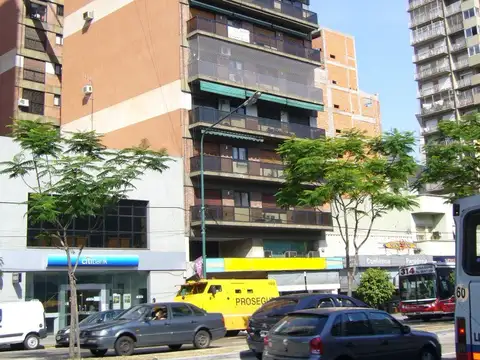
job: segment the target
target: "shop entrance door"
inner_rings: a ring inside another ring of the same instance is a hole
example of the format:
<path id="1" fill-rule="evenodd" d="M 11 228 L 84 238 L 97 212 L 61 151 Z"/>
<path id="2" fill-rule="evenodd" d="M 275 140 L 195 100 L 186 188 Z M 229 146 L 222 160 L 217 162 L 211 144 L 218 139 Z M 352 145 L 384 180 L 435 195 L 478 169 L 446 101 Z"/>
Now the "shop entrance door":
<path id="1" fill-rule="evenodd" d="M 108 310 L 108 300 L 106 284 L 77 284 L 77 303 L 79 315 L 79 321 L 96 312 Z M 59 295 L 59 328 L 62 328 L 70 324 L 70 285 L 61 285 Z"/>

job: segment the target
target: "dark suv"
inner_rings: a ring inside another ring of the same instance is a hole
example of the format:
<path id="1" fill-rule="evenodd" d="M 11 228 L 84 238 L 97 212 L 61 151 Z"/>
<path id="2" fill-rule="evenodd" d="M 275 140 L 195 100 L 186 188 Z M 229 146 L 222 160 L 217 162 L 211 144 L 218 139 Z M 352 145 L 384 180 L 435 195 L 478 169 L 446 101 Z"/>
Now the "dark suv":
<path id="1" fill-rule="evenodd" d="M 253 314 L 249 321 L 249 325 L 247 329 L 247 343 L 250 349 L 258 359 L 262 359 L 262 354 L 264 347 L 264 343 L 263 339 L 271 328 L 286 315 L 291 312 L 300 310 L 322 308 L 355 307 L 367 307 L 369 306 L 359 300 L 344 295 L 326 294 L 308 294 L 297 294 L 281 296 L 268 301 Z"/>

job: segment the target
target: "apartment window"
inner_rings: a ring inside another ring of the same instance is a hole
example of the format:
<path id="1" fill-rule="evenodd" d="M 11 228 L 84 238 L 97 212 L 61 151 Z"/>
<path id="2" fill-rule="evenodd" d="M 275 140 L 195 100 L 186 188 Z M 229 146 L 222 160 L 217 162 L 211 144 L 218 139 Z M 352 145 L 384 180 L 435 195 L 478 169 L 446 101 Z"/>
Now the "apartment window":
<path id="1" fill-rule="evenodd" d="M 341 107 L 339 105 L 335 104 L 334 103 L 334 107 L 335 109 L 339 109 Z"/>
<path id="2" fill-rule="evenodd" d="M 130 200 L 121 200 L 118 205 L 108 209 L 100 216 L 93 216 L 75 219 L 73 223 L 67 231 L 67 235 L 72 246 L 81 246 L 97 248 L 147 248 L 147 210 L 148 202 L 144 201 Z M 37 246 L 52 247 L 56 246 L 55 240 L 47 239 L 39 239 L 38 235 L 47 230 L 50 232 L 56 230 L 55 225 L 44 222 L 37 224 L 31 223 L 29 220 L 27 231 L 27 246 L 39 247 Z"/>
<path id="3" fill-rule="evenodd" d="M 337 84 L 337 81 L 336 80 L 332 80 L 333 85 L 334 84 Z"/>
<path id="4" fill-rule="evenodd" d="M 478 34 L 478 27 L 476 26 L 469 28 L 465 30 L 465 36 L 468 37 L 474 36 Z"/>
<path id="5" fill-rule="evenodd" d="M 237 147 L 233 147 L 232 150 L 232 156 L 234 160 L 246 161 L 248 160 L 248 156 L 247 149 L 245 148 Z"/>
<path id="6" fill-rule="evenodd" d="M 478 15 L 479 13 L 479 9 L 475 7 L 464 11 L 463 14 L 463 16 L 465 20 Z"/>
<path id="7" fill-rule="evenodd" d="M 47 15 L 47 10 L 46 6 L 45 6 L 31 2 L 27 5 L 27 16 L 34 20 L 38 20 L 44 22 L 48 21 L 47 20 L 46 13 Z"/>
<path id="8" fill-rule="evenodd" d="M 61 96 L 59 95 L 54 95 L 54 101 L 53 101 L 55 106 L 61 106 Z"/>
<path id="9" fill-rule="evenodd" d="M 480 54 L 480 45 L 478 44 L 468 48 L 469 56 L 473 56 L 479 54 Z"/>
<path id="10" fill-rule="evenodd" d="M 62 74 L 62 66 L 59 64 L 55 64 L 55 74 L 59 76 L 63 75 Z"/>
<path id="11" fill-rule="evenodd" d="M 336 133 L 339 134 L 342 132 L 340 129 L 336 129 Z"/>
<path id="12" fill-rule="evenodd" d="M 24 59 L 23 74 L 23 78 L 26 80 L 44 84 L 45 82 L 45 62 L 43 61 L 25 57 Z"/>
<path id="13" fill-rule="evenodd" d="M 63 45 L 63 36 L 59 34 L 57 34 L 56 37 L 56 45 Z"/>
<path id="14" fill-rule="evenodd" d="M 330 54 L 330 58 L 332 59 L 336 59 L 336 56 L 332 54 Z"/>
<path id="15" fill-rule="evenodd" d="M 42 30 L 36 28 L 30 27 L 25 27 L 25 48 L 38 51 L 45 52 L 46 50 L 46 45 L 47 39 L 46 32 Z"/>
<path id="16" fill-rule="evenodd" d="M 40 115 L 44 115 L 44 113 L 45 93 L 40 91 L 37 91 L 29 89 L 23 89 L 22 92 L 22 98 L 25 99 L 29 100 L 29 104 L 28 108 L 25 109 L 26 112 L 35 114 Z"/>
<path id="17" fill-rule="evenodd" d="M 247 192 L 241 192 L 235 191 L 234 194 L 234 206 L 237 207 L 250 207 L 250 194 Z"/>
<path id="18" fill-rule="evenodd" d="M 57 4 L 57 10 L 56 12 L 58 16 L 64 16 L 64 6 L 60 5 Z"/>

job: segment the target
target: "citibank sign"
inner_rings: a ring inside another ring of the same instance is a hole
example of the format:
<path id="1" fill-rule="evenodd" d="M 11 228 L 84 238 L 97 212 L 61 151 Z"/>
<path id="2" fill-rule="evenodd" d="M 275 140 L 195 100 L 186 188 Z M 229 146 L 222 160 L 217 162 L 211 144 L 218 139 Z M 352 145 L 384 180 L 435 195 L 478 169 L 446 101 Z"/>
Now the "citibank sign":
<path id="1" fill-rule="evenodd" d="M 71 259 L 72 266 L 78 263 L 77 267 L 138 267 L 139 263 L 139 259 L 138 255 L 87 255 L 78 257 L 73 255 L 72 254 Z M 67 255 L 49 255 L 47 259 L 47 267 L 68 267 Z"/>

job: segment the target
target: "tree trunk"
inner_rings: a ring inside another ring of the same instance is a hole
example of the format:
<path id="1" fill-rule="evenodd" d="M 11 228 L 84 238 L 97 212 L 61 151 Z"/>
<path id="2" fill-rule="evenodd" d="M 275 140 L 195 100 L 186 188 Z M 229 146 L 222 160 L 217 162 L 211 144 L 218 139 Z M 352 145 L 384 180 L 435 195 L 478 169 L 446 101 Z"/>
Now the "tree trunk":
<path id="1" fill-rule="evenodd" d="M 352 276 L 350 262 L 350 255 L 349 251 L 350 245 L 349 247 L 349 243 L 347 240 L 345 247 L 345 256 L 346 262 L 345 267 L 347 270 L 347 294 L 348 296 L 352 296 L 352 283 L 353 285 Z"/>
<path id="2" fill-rule="evenodd" d="M 77 297 L 76 280 L 74 272 L 74 268 L 72 265 L 70 253 L 70 249 L 67 248 L 66 251 L 67 255 L 68 275 L 69 282 L 70 288 L 70 295 L 69 299 L 70 305 L 70 326 L 69 349 L 69 359 L 81 359 L 80 348 L 80 341 L 78 321 L 78 310 Z"/>
<path id="3" fill-rule="evenodd" d="M 357 270 L 358 262 L 359 262 L 358 257 L 358 249 L 355 249 L 354 262 L 353 266 L 352 267 L 351 275 L 352 283 L 352 288 L 353 286 L 353 281 L 354 281 Z M 352 296 L 351 292 L 349 295 L 350 296 Z"/>

